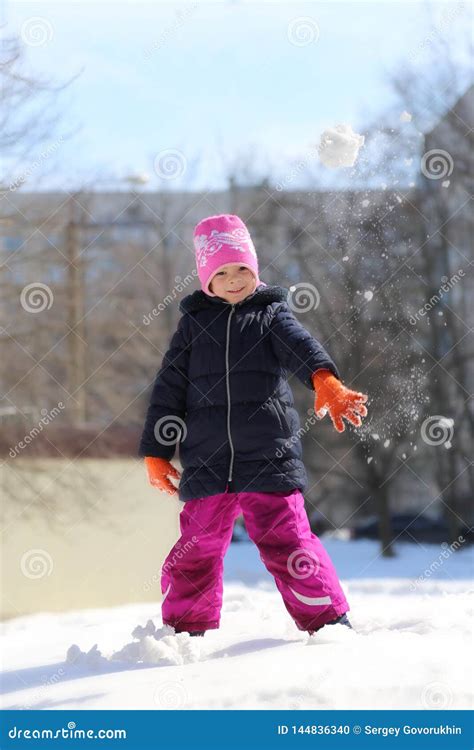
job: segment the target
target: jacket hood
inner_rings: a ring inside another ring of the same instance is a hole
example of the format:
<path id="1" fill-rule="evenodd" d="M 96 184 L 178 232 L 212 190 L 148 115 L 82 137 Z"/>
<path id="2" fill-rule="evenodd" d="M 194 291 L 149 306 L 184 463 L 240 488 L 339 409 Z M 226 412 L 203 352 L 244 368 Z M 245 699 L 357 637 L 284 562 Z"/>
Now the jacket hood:
<path id="1" fill-rule="evenodd" d="M 259 305 L 263 306 L 273 302 L 282 302 L 288 300 L 289 290 L 278 285 L 269 286 L 262 283 L 257 286 L 255 291 L 239 302 L 235 303 L 228 302 L 219 297 L 211 297 L 201 290 L 197 290 L 183 298 L 179 305 L 179 310 L 183 313 L 188 313 L 216 306 L 222 307 L 233 304 L 237 307 L 244 306 L 248 304 Z"/>

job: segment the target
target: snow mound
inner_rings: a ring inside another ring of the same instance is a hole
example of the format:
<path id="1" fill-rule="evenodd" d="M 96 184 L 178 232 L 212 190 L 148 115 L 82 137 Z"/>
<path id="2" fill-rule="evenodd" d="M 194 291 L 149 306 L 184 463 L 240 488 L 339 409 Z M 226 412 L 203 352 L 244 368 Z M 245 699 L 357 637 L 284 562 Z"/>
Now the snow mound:
<path id="1" fill-rule="evenodd" d="M 444 546 L 397 542 L 397 556 L 384 559 L 375 540 L 353 540 L 325 535 L 324 544 L 334 562 L 350 605 L 349 617 L 353 630 L 341 624 L 327 625 L 312 636 L 298 629 L 287 611 L 270 573 L 265 568 L 255 545 L 243 542 L 231 545 L 226 557 L 222 620 L 219 628 L 207 631 L 205 638 L 190 637 L 162 624 L 159 607 L 150 601 L 111 608 L 41 613 L 14 618 L 3 623 L 0 641 L 3 647 L 1 708 L 10 710 L 49 709 L 152 710 L 283 710 L 335 710 L 473 709 L 471 660 L 473 600 L 473 544 L 446 556 Z"/>
<path id="2" fill-rule="evenodd" d="M 365 140 L 364 136 L 355 133 L 350 124 L 340 124 L 332 128 L 328 128 L 322 133 L 318 149 L 320 160 L 326 167 L 333 168 L 354 166 L 358 156 L 359 151 Z"/>
<path id="3" fill-rule="evenodd" d="M 141 665 L 176 666 L 198 662 L 201 657 L 201 646 L 197 639 L 186 632 L 176 633 L 171 626 L 165 625 L 157 629 L 150 618 L 145 626 L 137 625 L 132 632 L 132 636 L 135 640 L 126 644 L 122 648 L 105 657 L 98 649 L 96 644 L 87 652 L 82 651 L 76 643 L 72 645 L 67 649 L 66 661 L 89 671 L 98 672 L 105 670 L 113 663 L 118 662 Z"/>

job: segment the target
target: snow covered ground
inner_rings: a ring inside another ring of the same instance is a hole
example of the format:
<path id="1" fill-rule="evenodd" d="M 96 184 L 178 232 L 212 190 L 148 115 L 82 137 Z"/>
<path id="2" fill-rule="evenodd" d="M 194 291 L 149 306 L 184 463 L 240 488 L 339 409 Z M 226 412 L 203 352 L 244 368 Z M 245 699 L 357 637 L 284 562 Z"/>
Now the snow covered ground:
<path id="1" fill-rule="evenodd" d="M 376 542 L 323 539 L 335 563 L 351 604 L 350 616 L 356 633 L 340 625 L 326 627 L 311 638 L 297 629 L 285 609 L 272 579 L 265 570 L 255 547 L 245 542 L 232 544 L 225 561 L 224 605 L 220 630 L 209 631 L 204 639 L 170 635 L 170 628 L 162 628 L 159 605 L 144 604 L 55 614 L 47 613 L 13 619 L 4 624 L 2 639 L 3 662 L 2 708 L 83 709 L 307 709 L 362 708 L 451 709 L 472 708 L 472 595 L 473 547 L 453 553 L 439 545 L 398 544 L 396 559 L 380 559 Z"/>

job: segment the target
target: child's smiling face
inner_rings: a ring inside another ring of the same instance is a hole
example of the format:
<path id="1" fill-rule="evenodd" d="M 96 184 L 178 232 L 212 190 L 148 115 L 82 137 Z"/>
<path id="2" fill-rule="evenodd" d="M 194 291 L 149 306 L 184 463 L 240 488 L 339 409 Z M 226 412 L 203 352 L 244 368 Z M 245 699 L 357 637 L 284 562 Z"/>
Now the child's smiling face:
<path id="1" fill-rule="evenodd" d="M 220 269 L 213 277 L 209 287 L 210 291 L 227 301 L 232 303 L 241 301 L 254 292 L 256 288 L 256 280 L 254 275 L 250 269 L 244 266 L 237 264 L 227 264 Z"/>

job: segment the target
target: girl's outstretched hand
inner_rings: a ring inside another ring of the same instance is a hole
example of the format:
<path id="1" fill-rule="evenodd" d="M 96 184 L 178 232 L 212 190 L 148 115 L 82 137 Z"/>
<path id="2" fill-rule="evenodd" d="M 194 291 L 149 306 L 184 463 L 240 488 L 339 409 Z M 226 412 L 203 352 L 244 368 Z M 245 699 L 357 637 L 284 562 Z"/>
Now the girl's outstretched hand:
<path id="1" fill-rule="evenodd" d="M 339 432 L 343 432 L 345 428 L 343 417 L 356 426 L 361 426 L 361 416 L 367 416 L 367 408 L 363 405 L 368 399 L 368 395 L 346 388 L 342 383 L 330 370 L 321 369 L 312 374 L 313 386 L 316 392 L 314 408 L 317 417 L 322 419 L 328 410 L 335 429 Z"/>
<path id="2" fill-rule="evenodd" d="M 144 459 L 148 474 L 148 478 L 151 485 L 171 495 L 176 494 L 178 490 L 172 483 L 169 478 L 170 476 L 179 480 L 181 476 L 175 467 L 166 459 L 155 457 L 146 457 Z"/>

